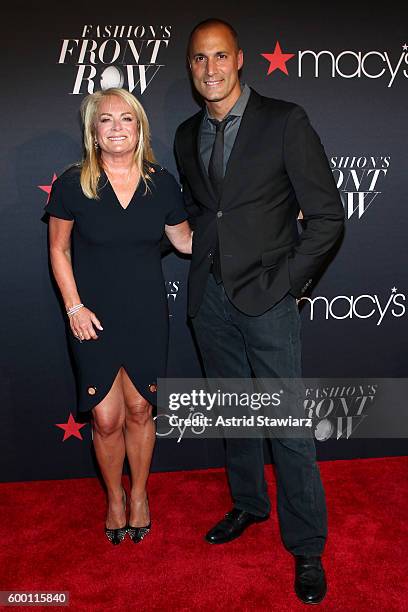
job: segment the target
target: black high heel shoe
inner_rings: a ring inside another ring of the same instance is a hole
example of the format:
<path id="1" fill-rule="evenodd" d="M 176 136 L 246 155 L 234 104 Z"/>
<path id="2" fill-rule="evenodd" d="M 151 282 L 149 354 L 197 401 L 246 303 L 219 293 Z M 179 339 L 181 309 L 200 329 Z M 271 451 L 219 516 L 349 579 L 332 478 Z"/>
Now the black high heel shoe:
<path id="1" fill-rule="evenodd" d="M 142 541 L 146 535 L 150 532 L 151 528 L 151 521 L 147 526 L 143 527 L 134 527 L 129 524 L 127 530 L 130 538 L 134 543 L 138 543 Z"/>
<path id="2" fill-rule="evenodd" d="M 138 543 L 140 542 L 147 536 L 151 529 L 151 521 L 149 521 L 149 524 L 143 527 L 137 527 L 131 526 L 129 523 L 127 530 L 130 538 L 134 543 Z"/>
<path id="3" fill-rule="evenodd" d="M 105 535 L 113 545 L 117 545 L 121 543 L 125 539 L 127 531 L 127 524 L 125 524 L 124 527 L 113 529 L 107 528 L 105 525 Z M 126 512 L 126 493 L 123 488 L 123 498 L 125 510 Z"/>

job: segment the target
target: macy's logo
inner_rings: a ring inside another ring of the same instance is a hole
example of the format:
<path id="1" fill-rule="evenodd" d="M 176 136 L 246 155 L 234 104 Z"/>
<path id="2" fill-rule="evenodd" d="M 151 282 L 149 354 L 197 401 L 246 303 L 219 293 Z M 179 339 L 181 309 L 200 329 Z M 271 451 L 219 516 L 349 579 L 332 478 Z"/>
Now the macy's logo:
<path id="1" fill-rule="evenodd" d="M 372 295 L 364 294 L 357 296 L 352 296 L 340 295 L 330 299 L 324 296 L 317 296 L 313 298 L 307 297 L 300 298 L 300 302 L 304 304 L 304 308 L 309 306 L 310 310 L 310 321 L 323 316 L 327 320 L 331 318 L 339 320 L 357 318 L 362 319 L 375 318 L 377 326 L 381 325 L 386 315 L 398 318 L 404 316 L 406 311 L 405 302 L 406 296 L 401 293 L 397 293 L 397 287 L 392 287 L 390 295 L 385 303 L 381 300 L 377 294 Z"/>
<path id="2" fill-rule="evenodd" d="M 408 44 L 402 45 L 402 52 L 394 61 L 387 51 L 374 50 L 366 52 L 361 51 L 345 50 L 337 54 L 329 50 L 322 50 L 317 52 L 312 50 L 300 50 L 296 53 L 283 53 L 278 40 L 273 52 L 261 53 L 261 56 L 269 62 L 267 76 L 278 70 L 285 74 L 289 74 L 286 63 L 297 56 L 297 74 L 299 78 L 310 76 L 317 78 L 326 76 L 349 79 L 365 77 L 369 79 L 378 79 L 386 76 L 388 88 L 392 86 L 397 75 L 402 73 L 403 77 L 408 78 L 408 71 L 403 68 L 408 66 Z"/>

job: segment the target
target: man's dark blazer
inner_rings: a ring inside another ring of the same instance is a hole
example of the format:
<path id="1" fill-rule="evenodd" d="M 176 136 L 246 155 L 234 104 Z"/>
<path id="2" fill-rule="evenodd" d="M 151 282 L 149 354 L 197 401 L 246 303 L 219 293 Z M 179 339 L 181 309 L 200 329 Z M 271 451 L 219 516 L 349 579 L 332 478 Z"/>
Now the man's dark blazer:
<path id="1" fill-rule="evenodd" d="M 194 232 L 192 259 L 189 278 L 189 316 L 195 316 L 201 304 L 218 235 L 221 270 L 225 291 L 234 305 L 247 315 L 260 315 L 270 308 L 289 292 L 299 298 L 307 290 L 342 231 L 344 220 L 344 210 L 324 150 L 303 109 L 294 103 L 262 97 L 252 89 L 226 169 L 220 203 L 216 199 L 199 151 L 199 134 L 204 110 L 198 113 L 180 125 L 176 132 L 175 149 L 186 205 Z M 299 235 L 297 221 L 299 210 L 303 213 L 305 228 Z"/>

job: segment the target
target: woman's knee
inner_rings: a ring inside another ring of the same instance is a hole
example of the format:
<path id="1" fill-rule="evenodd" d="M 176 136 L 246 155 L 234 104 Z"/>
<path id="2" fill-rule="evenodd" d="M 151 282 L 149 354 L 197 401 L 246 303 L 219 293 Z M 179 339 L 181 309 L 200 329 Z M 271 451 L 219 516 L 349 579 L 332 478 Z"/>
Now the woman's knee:
<path id="1" fill-rule="evenodd" d="M 105 438 L 117 434 L 123 430 L 124 420 L 122 416 L 116 416 L 100 415 L 94 414 L 93 423 L 93 427 L 95 432 Z"/>
<path id="2" fill-rule="evenodd" d="M 142 397 L 140 397 L 126 402 L 126 423 L 133 423 L 139 425 L 146 425 L 152 418 L 152 405 L 145 399 Z"/>

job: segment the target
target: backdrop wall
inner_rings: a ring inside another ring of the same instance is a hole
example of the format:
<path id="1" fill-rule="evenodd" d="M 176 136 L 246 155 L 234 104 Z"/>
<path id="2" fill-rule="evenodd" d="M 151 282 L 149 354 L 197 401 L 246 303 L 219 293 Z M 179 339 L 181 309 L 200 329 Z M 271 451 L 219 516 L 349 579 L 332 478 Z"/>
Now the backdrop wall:
<path id="1" fill-rule="evenodd" d="M 16 3 L 3 13 L 5 52 L 3 56 L 3 112 L 1 148 L 2 286 L 1 313 L 1 480 L 23 480 L 94 475 L 90 426 L 79 422 L 76 412 L 75 385 L 66 339 L 65 319 L 50 274 L 47 250 L 47 226 L 41 219 L 53 179 L 82 154 L 78 108 L 86 92 L 120 84 L 133 91 L 143 103 L 151 122 L 154 149 L 160 163 L 176 174 L 172 145 L 177 125 L 197 110 L 184 60 L 188 33 L 197 21 L 215 15 L 234 23 L 246 56 L 242 79 L 262 94 L 294 101 L 304 106 L 325 147 L 347 213 L 346 233 L 341 249 L 302 308 L 304 376 L 318 377 L 407 377 L 406 230 L 408 220 L 406 159 L 408 51 L 405 22 L 400 13 L 391 18 L 357 4 L 351 9 L 339 4 L 328 13 L 327 3 L 308 5 L 295 0 L 289 4 L 262 2 L 198 5 L 186 2 L 155 2 L 154 6 L 126 1 L 108 10 L 92 0 L 80 6 L 43 2 L 32 7 Z M 173 254 L 163 260 L 171 317 L 170 376 L 200 376 L 200 365 L 186 318 L 186 283 L 189 261 Z M 159 439 L 152 469 L 165 470 L 222 465 L 222 444 L 216 441 Z M 320 459 L 407 453 L 405 440 L 364 440 L 337 434 L 317 445 Z"/>

